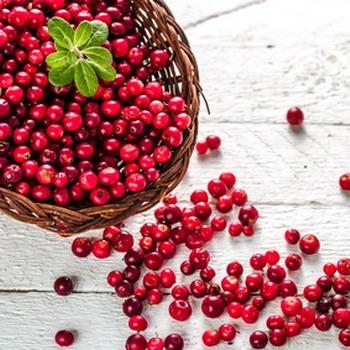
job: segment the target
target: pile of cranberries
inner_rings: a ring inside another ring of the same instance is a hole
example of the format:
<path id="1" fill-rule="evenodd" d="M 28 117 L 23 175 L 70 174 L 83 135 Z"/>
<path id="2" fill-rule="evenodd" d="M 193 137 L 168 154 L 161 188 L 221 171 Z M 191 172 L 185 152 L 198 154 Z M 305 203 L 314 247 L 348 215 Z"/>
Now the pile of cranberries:
<path id="1" fill-rule="evenodd" d="M 140 192 L 158 179 L 161 167 L 170 160 L 175 149 L 182 145 L 184 131 L 191 125 L 191 118 L 186 112 L 185 100 L 165 91 L 161 83 L 151 81 L 151 77 L 169 65 L 170 57 L 168 51 L 145 45 L 142 41 L 142 36 L 131 13 L 131 0 L 5 0 L 0 13 L 0 186 L 11 189 L 37 202 L 51 202 L 60 206 L 84 202 L 96 205 L 102 205 L 121 199 L 128 193 Z M 111 51 L 117 73 L 115 80 L 111 82 L 100 81 L 97 93 L 93 98 L 86 98 L 77 91 L 74 84 L 61 88 L 53 87 L 48 80 L 48 68 L 45 62 L 46 57 L 56 50 L 48 32 L 47 21 L 54 16 L 63 18 L 74 26 L 83 21 L 100 20 L 109 26 L 109 37 L 103 46 Z"/>
<path id="2" fill-rule="evenodd" d="M 237 187 L 235 174 L 226 171 L 217 178 L 209 181 L 206 189 L 195 190 L 190 195 L 191 206 L 181 207 L 175 195 L 168 195 L 154 212 L 155 221 L 142 224 L 139 240 L 126 231 L 123 225 L 105 228 L 102 238 L 93 240 L 83 237 L 76 238 L 72 244 L 72 253 L 79 257 L 86 257 L 91 253 L 98 259 L 108 258 L 114 250 L 124 254 L 125 269 L 112 271 L 107 275 L 107 283 L 114 289 L 117 296 L 123 299 L 122 310 L 128 318 L 128 326 L 132 332 L 125 344 L 125 350 L 182 350 L 185 346 L 182 335 L 176 334 L 146 338 L 143 334 L 150 324 L 144 315 L 145 305 L 157 305 L 167 300 L 169 317 L 179 322 L 189 320 L 193 313 L 193 300 L 198 299 L 203 317 L 214 319 L 226 314 L 232 319 L 232 323 L 219 324 L 218 328 L 205 330 L 202 335 L 202 343 L 209 348 L 222 343 L 232 344 L 238 333 L 237 320 L 248 325 L 256 323 L 266 305 L 279 297 L 281 311 L 266 317 L 266 329 L 253 331 L 249 339 L 252 349 L 263 349 L 268 345 L 283 346 L 289 339 L 298 335 L 304 330 L 313 327 L 320 331 L 327 331 L 333 326 L 339 329 L 339 340 L 342 345 L 350 347 L 350 310 L 347 297 L 350 292 L 350 258 L 340 259 L 336 264 L 326 263 L 323 269 L 324 274 L 313 283 L 300 289 L 289 275 L 301 269 L 303 261 L 320 250 L 320 241 L 315 234 L 301 234 L 297 229 L 289 229 L 283 234 L 287 244 L 296 248 L 283 259 L 275 249 L 251 255 L 249 262 L 251 270 L 244 274 L 243 264 L 235 259 L 226 265 L 226 275 L 217 281 L 216 271 L 211 264 L 211 255 L 205 245 L 214 238 L 216 232 L 226 231 L 229 237 L 252 236 L 259 217 L 257 209 L 247 202 L 247 193 Z M 178 266 L 181 273 L 189 278 L 189 282 L 181 283 L 177 281 L 175 270 L 164 266 L 180 249 L 184 245 L 188 250 L 187 258 Z M 58 295 L 70 295 L 74 285 L 69 278 L 61 276 L 53 286 Z M 56 335 L 57 345 L 68 346 L 74 342 L 74 333 L 68 330 L 61 330 Z"/>

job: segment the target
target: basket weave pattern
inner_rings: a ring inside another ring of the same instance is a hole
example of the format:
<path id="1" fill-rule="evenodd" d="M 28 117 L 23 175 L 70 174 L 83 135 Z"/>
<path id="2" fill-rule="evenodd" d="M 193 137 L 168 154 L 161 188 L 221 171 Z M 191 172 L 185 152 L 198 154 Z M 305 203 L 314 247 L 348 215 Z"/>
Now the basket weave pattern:
<path id="1" fill-rule="evenodd" d="M 37 225 L 45 229 L 56 232 L 62 236 L 70 236 L 91 229 L 103 228 L 122 221 L 130 216 L 144 211 L 156 205 L 164 196 L 175 188 L 185 175 L 196 140 L 197 130 L 197 121 L 199 109 L 199 96 L 201 92 L 197 64 L 186 37 L 167 6 L 162 0 L 133 0 L 133 10 L 139 29 L 142 33 L 144 43 L 150 46 L 166 48 L 172 55 L 171 63 L 168 68 L 164 69 L 153 76 L 154 80 L 161 81 L 166 89 L 174 94 L 183 96 L 188 106 L 188 113 L 192 118 L 192 124 L 184 135 L 183 145 L 175 151 L 171 160 L 161 168 L 160 176 L 156 183 L 151 184 L 142 192 L 128 195 L 123 199 L 111 204 L 99 207 L 95 206 L 65 208 L 49 204 L 35 203 L 22 195 L 0 187 L 0 210 L 18 220 Z"/>

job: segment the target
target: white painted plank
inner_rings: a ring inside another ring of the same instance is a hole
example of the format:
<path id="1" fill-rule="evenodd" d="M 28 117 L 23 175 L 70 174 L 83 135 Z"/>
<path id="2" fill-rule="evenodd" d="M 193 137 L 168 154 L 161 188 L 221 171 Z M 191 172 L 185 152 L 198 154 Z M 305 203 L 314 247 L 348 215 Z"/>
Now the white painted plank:
<path id="1" fill-rule="evenodd" d="M 350 9 L 350 3 L 345 0 L 325 1 L 317 2 L 310 0 L 283 1 L 270 0 L 231 14 L 210 20 L 187 31 L 199 63 L 202 85 L 212 110 L 212 116 L 205 120 L 262 123 L 284 123 L 286 110 L 294 105 L 302 106 L 306 115 L 306 123 L 314 123 L 349 124 L 348 106 L 350 101 L 349 94 L 350 71 L 348 65 L 350 54 L 348 38 L 348 21 L 347 14 Z M 204 107 L 202 115 L 206 115 Z"/>
<path id="2" fill-rule="evenodd" d="M 76 350 L 81 349 L 122 350 L 126 339 L 130 334 L 127 328 L 127 319 L 118 311 L 121 307 L 120 302 L 112 296 L 83 294 L 62 298 L 49 294 L 41 293 L 13 294 L 1 293 L 0 298 L 0 320 L 1 328 L 0 349 L 33 350 L 52 350 L 57 349 L 53 340 L 55 332 L 59 329 L 70 329 L 78 331 L 77 343 L 69 349 Z M 228 345 L 224 343 L 217 347 L 218 350 L 239 349 L 250 349 L 248 341 L 251 332 L 256 329 L 266 329 L 265 322 L 266 316 L 278 310 L 278 303 L 275 302 L 264 311 L 258 323 L 252 326 L 244 325 L 241 321 L 235 322 L 225 315 L 218 320 L 204 319 L 199 310 L 201 304 L 197 301 L 193 301 L 194 313 L 189 320 L 181 324 L 172 320 L 166 316 L 169 297 L 160 305 L 148 307 L 145 314 L 150 322 L 150 329 L 146 333 L 147 338 L 157 335 L 164 337 L 170 333 L 179 332 L 185 337 L 185 349 L 200 350 L 204 348 L 201 344 L 201 335 L 204 330 L 218 327 L 225 322 L 230 322 L 236 325 L 239 332 L 233 345 Z M 289 350 L 302 349 L 309 350 L 330 348 L 335 349 L 341 349 L 336 339 L 336 330 L 322 334 L 313 330 L 308 330 L 302 335 L 289 342 L 283 349 Z"/>

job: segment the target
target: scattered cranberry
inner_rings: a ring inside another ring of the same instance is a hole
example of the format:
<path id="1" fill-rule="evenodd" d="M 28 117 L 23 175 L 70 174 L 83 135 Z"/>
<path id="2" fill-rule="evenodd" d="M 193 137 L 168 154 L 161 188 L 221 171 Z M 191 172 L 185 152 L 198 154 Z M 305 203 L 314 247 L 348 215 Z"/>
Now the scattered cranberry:
<path id="1" fill-rule="evenodd" d="M 310 255 L 314 254 L 318 252 L 320 248 L 320 243 L 318 239 L 315 235 L 311 234 L 310 234 L 303 236 L 299 242 L 299 247 L 302 252 L 306 254 Z"/>
<path id="2" fill-rule="evenodd" d="M 60 330 L 62 331 L 58 331 L 55 336 L 55 340 L 57 344 L 58 345 L 62 347 L 67 347 L 71 346 L 74 342 L 75 338 L 73 333 L 70 331 L 64 330 Z"/>
<path id="3" fill-rule="evenodd" d="M 297 107 L 293 107 L 289 109 L 287 113 L 287 120 L 290 125 L 300 125 L 302 124 L 304 119 L 304 115 L 301 109 Z"/>
<path id="4" fill-rule="evenodd" d="M 68 277 L 61 277 L 57 279 L 54 284 L 54 289 L 57 294 L 61 296 L 66 296 L 72 293 L 73 289 L 73 284 L 72 280 Z"/>
<path id="5" fill-rule="evenodd" d="M 72 253 L 78 257 L 86 257 L 91 253 L 92 249 L 92 244 L 90 240 L 90 239 L 82 237 L 75 239 L 72 244 Z"/>
<path id="6" fill-rule="evenodd" d="M 346 191 L 350 190 L 350 173 L 347 173 L 343 175 L 339 178 L 339 184 L 342 190 Z"/>

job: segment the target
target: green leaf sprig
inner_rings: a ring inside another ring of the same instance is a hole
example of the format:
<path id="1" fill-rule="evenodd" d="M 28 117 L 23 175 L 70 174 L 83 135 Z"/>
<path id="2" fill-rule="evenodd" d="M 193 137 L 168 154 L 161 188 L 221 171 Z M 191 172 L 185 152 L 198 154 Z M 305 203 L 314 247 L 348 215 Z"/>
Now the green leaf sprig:
<path id="1" fill-rule="evenodd" d="M 51 68 L 48 75 L 50 83 L 57 87 L 62 87 L 74 82 L 79 92 L 84 96 L 91 97 L 96 94 L 98 87 L 98 78 L 107 81 L 113 81 L 116 76 L 116 71 L 112 65 L 113 60 L 111 52 L 107 49 L 100 46 L 105 42 L 108 37 L 109 31 L 107 25 L 101 21 L 95 20 L 90 22 L 86 21 L 81 22 L 75 31 L 68 22 L 61 18 L 57 17 L 53 17 L 48 23 L 49 34 L 54 40 L 56 51 L 48 56 L 46 60 L 47 65 Z"/>

